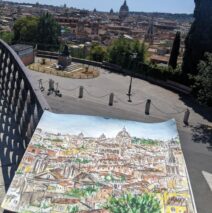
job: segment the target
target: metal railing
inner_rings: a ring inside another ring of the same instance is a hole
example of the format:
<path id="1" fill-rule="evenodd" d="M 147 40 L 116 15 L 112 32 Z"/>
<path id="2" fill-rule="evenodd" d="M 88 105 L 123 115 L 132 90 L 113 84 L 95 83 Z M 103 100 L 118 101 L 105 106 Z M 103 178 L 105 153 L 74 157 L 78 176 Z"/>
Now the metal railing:
<path id="1" fill-rule="evenodd" d="M 45 109 L 46 110 L 50 110 L 49 106 L 45 99 L 39 90 L 33 89 L 35 88 L 32 81 L 29 78 L 27 69 L 22 62 L 17 54 L 13 50 L 11 47 L 1 40 L 0 41 L 0 99 L 5 101 L 7 105 L 7 111 L 13 114 L 15 123 L 17 126 L 18 132 L 21 136 L 23 140 L 23 143 L 28 144 L 37 125 Z"/>

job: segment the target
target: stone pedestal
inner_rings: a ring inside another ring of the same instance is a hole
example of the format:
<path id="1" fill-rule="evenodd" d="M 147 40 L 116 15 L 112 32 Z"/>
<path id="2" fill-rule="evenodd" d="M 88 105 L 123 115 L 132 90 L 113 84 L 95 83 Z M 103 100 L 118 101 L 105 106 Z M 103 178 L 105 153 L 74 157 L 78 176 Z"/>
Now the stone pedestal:
<path id="1" fill-rule="evenodd" d="M 58 57 L 58 65 L 65 67 L 69 66 L 70 64 L 71 66 L 72 59 L 71 61 L 71 57 L 63 56 L 62 55 Z"/>

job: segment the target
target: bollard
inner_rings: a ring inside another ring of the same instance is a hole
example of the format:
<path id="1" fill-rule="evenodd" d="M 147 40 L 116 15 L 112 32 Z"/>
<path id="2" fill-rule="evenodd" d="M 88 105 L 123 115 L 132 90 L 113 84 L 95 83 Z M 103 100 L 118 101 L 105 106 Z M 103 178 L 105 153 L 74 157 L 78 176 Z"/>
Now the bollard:
<path id="1" fill-rule="evenodd" d="M 61 95 L 59 88 L 59 83 L 57 81 L 56 86 L 56 87 L 54 91 L 55 92 L 55 96 L 62 97 L 62 93 Z"/>
<path id="2" fill-rule="evenodd" d="M 183 121 L 185 125 L 188 125 L 189 118 L 190 114 L 190 110 L 188 108 L 185 112 L 184 116 L 184 120 Z"/>
<path id="3" fill-rule="evenodd" d="M 150 110 L 151 100 L 149 98 L 146 103 L 145 110 L 145 114 L 148 115 L 150 114 Z"/>
<path id="4" fill-rule="evenodd" d="M 58 90 L 59 86 L 59 83 L 57 82 L 54 84 L 56 85 L 55 90 L 55 92 L 59 92 L 59 88 Z"/>
<path id="5" fill-rule="evenodd" d="M 111 93 L 109 97 L 109 106 L 113 106 L 114 97 L 114 93 Z"/>
<path id="6" fill-rule="evenodd" d="M 54 91 L 54 81 L 51 79 L 49 79 L 49 91 Z"/>
<path id="7" fill-rule="evenodd" d="M 84 90 L 83 86 L 80 86 L 79 91 L 79 98 L 83 98 L 83 90 Z"/>
<path id="8" fill-rule="evenodd" d="M 53 94 L 51 93 L 54 92 L 54 81 L 51 79 L 49 79 L 49 85 L 48 94 L 47 95 Z"/>
<path id="9" fill-rule="evenodd" d="M 43 92 L 45 89 L 42 82 L 42 79 L 37 80 L 39 81 L 39 87 L 41 92 Z"/>

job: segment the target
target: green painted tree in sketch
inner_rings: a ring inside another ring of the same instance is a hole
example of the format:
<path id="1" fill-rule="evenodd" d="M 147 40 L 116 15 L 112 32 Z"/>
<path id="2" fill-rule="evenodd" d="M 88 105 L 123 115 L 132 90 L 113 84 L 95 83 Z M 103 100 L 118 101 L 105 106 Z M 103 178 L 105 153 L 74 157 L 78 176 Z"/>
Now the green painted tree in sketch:
<path id="1" fill-rule="evenodd" d="M 160 203 L 159 200 L 152 195 L 147 194 L 139 195 L 125 194 L 118 198 L 114 197 L 109 198 L 108 202 L 105 207 L 107 209 L 111 212 L 114 213 L 160 213 L 161 211 Z"/>
<path id="2" fill-rule="evenodd" d="M 79 211 L 79 207 L 77 206 L 69 206 L 68 208 L 68 212 L 71 213 L 78 213 Z"/>

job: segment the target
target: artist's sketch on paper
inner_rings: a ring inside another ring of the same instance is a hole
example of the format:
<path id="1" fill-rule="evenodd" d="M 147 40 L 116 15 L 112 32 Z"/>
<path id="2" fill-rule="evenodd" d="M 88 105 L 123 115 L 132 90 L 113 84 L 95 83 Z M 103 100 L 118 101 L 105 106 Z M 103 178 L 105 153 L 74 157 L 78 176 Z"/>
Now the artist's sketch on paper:
<path id="1" fill-rule="evenodd" d="M 194 205 L 185 163 L 181 148 L 175 121 L 171 120 L 163 123 L 149 124 L 137 122 L 88 116 L 72 115 L 61 115 L 45 112 L 35 132 L 20 164 L 2 205 L 2 207 L 11 211 L 22 212 L 59 212 L 63 213 L 88 212 L 99 212 L 103 213 L 115 212 L 126 213 L 130 212 L 167 213 L 181 212 L 182 213 L 192 213 L 196 211 Z"/>

